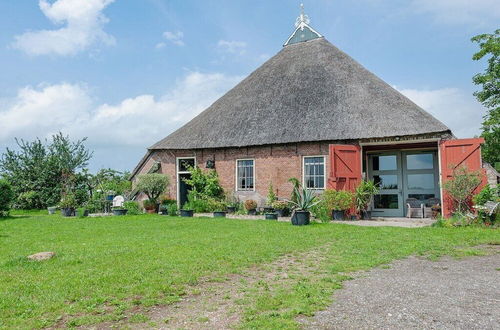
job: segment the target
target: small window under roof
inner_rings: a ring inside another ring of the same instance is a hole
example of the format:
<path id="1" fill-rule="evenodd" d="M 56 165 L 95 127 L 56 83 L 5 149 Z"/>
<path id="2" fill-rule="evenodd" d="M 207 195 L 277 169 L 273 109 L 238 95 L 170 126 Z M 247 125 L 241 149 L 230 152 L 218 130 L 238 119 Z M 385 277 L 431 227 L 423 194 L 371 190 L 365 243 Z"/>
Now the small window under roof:
<path id="1" fill-rule="evenodd" d="M 309 27 L 310 20 L 308 16 L 304 14 L 303 5 L 301 3 L 301 14 L 297 19 L 295 24 L 296 28 L 295 30 L 285 43 L 284 46 L 297 43 L 311 40 L 323 37 L 322 35 L 316 31 L 310 26 Z"/>

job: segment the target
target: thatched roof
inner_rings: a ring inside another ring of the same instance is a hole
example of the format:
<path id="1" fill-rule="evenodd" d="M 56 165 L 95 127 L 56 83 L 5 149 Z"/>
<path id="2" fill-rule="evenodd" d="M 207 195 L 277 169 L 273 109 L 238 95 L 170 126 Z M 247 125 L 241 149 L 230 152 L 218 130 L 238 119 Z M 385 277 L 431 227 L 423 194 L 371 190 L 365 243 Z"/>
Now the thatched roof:
<path id="1" fill-rule="evenodd" d="M 312 40 L 288 45 L 199 115 L 179 129 L 154 145 L 149 149 L 198 149 L 318 141 L 352 140 L 414 135 L 434 133 L 450 133 L 449 128 L 370 72 L 350 57 L 323 38 L 319 38 Z"/>

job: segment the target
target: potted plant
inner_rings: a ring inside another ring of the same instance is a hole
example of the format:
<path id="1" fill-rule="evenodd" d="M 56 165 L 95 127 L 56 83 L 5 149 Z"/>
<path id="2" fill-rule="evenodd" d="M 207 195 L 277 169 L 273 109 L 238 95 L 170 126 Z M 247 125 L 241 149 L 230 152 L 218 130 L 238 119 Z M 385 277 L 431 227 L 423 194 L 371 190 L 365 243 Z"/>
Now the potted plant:
<path id="1" fill-rule="evenodd" d="M 76 198 L 74 194 L 70 193 L 69 193 L 62 197 L 59 207 L 60 205 L 62 215 L 66 217 L 74 216 L 75 214 L 76 202 Z"/>
<path id="2" fill-rule="evenodd" d="M 345 212 L 352 207 L 353 203 L 353 197 L 354 199 L 353 193 L 343 190 L 335 191 L 337 190 L 326 190 L 323 195 L 327 206 L 330 211 L 331 209 L 333 220 L 343 220 L 345 216 Z"/>
<path id="3" fill-rule="evenodd" d="M 303 188 L 300 190 L 296 187 L 294 192 L 297 202 L 292 202 L 295 206 L 295 208 L 292 217 L 292 224 L 300 226 L 303 225 L 308 225 L 310 222 L 310 212 L 309 210 L 319 202 L 314 195 L 312 191 L 305 188 Z"/>
<path id="4" fill-rule="evenodd" d="M 363 180 L 358 186 L 355 190 L 354 197 L 355 207 L 357 211 L 361 216 L 362 220 L 371 220 L 371 213 L 368 209 L 374 195 L 378 194 L 379 190 L 376 184 L 372 181 L 367 181 Z"/>
<path id="5" fill-rule="evenodd" d="M 277 220 L 278 218 L 278 214 L 275 212 L 271 212 L 269 213 L 265 213 L 265 219 L 268 220 Z"/>
<path id="6" fill-rule="evenodd" d="M 191 209 L 181 209 L 180 212 L 180 216 L 183 217 L 193 217 L 194 213 L 195 212 Z"/>
<path id="7" fill-rule="evenodd" d="M 277 214 L 278 217 L 283 217 L 287 214 L 288 208 L 288 202 L 284 201 L 277 200 L 273 202 L 272 206 Z"/>
<path id="8" fill-rule="evenodd" d="M 177 204 L 175 203 L 168 205 L 167 211 L 169 216 L 177 216 L 178 212 Z"/>
<path id="9" fill-rule="evenodd" d="M 156 213 L 157 207 L 157 205 L 156 201 L 149 199 L 145 200 L 144 200 L 143 204 L 144 208 L 146 211 L 146 213 L 152 214 Z"/>
<path id="10" fill-rule="evenodd" d="M 255 200 L 249 199 L 250 200 L 246 200 L 244 204 L 246 211 L 247 209 L 248 215 L 256 215 L 257 202 Z"/>
<path id="11" fill-rule="evenodd" d="M 226 217 L 227 211 L 227 205 L 223 202 L 218 202 L 213 206 L 215 206 L 215 210 L 213 213 L 213 217 Z"/>
<path id="12" fill-rule="evenodd" d="M 113 207 L 112 209 L 113 215 L 118 216 L 122 216 L 127 214 L 128 211 L 129 210 L 123 207 Z"/>
<path id="13" fill-rule="evenodd" d="M 84 207 L 80 207 L 82 208 L 78 208 L 76 212 L 76 216 L 80 218 L 87 217 L 88 217 L 89 213 L 89 211 Z"/>
<path id="14" fill-rule="evenodd" d="M 272 183 L 270 183 L 268 188 L 268 192 L 266 200 L 266 205 L 264 208 L 264 212 L 267 213 L 272 213 L 274 212 L 273 203 L 278 199 L 274 191 Z"/>

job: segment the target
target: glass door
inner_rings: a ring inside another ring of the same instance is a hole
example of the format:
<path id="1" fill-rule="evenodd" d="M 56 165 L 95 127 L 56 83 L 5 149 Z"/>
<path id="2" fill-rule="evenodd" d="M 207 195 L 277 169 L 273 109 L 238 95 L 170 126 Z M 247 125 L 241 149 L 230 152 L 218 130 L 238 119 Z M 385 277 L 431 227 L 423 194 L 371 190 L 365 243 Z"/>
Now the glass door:
<path id="1" fill-rule="evenodd" d="M 434 151 L 407 151 L 409 152 L 402 152 L 404 180 L 404 198 L 415 198 L 419 200 L 423 203 L 427 203 L 430 198 L 439 197 L 438 170 L 438 166 L 437 153 Z"/>
<path id="2" fill-rule="evenodd" d="M 378 185 L 380 190 L 379 194 L 374 196 L 372 207 L 372 212 L 374 216 L 385 216 L 400 217 L 404 215 L 403 195 L 403 191 L 401 157 L 401 152 L 389 152 L 383 153 L 369 154 L 368 161 L 368 170 L 370 178 L 374 183 Z"/>

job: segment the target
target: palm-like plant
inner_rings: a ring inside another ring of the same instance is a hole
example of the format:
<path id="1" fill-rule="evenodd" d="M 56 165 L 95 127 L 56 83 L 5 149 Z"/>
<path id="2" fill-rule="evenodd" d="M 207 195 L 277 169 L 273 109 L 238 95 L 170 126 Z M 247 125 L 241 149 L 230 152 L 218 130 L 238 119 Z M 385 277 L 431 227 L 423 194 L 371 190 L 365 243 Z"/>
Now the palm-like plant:
<path id="1" fill-rule="evenodd" d="M 300 211 L 308 211 L 314 206 L 319 203 L 319 201 L 313 193 L 312 191 L 305 188 L 301 188 L 295 187 L 294 190 L 294 194 L 296 197 L 297 201 L 290 201 L 294 206 L 295 204 L 295 210 Z"/>
<path id="2" fill-rule="evenodd" d="M 379 190 L 378 186 L 372 181 L 365 181 L 363 180 L 358 186 L 355 191 L 354 199 L 356 210 L 359 212 L 367 210 L 369 204 L 371 200 L 374 195 L 378 194 Z"/>

